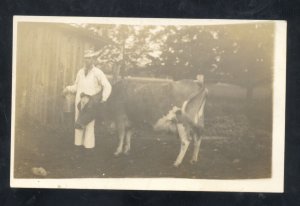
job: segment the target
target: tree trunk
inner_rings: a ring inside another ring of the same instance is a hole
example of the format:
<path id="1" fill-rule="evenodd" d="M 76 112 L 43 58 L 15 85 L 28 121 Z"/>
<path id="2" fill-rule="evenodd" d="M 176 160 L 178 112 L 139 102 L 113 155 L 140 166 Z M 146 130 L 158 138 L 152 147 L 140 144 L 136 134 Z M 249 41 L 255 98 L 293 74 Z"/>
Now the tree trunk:
<path id="1" fill-rule="evenodd" d="M 121 65 L 117 64 L 118 65 L 114 65 L 113 68 L 113 77 L 112 82 L 113 84 L 117 82 L 119 80 L 120 72 Z"/>

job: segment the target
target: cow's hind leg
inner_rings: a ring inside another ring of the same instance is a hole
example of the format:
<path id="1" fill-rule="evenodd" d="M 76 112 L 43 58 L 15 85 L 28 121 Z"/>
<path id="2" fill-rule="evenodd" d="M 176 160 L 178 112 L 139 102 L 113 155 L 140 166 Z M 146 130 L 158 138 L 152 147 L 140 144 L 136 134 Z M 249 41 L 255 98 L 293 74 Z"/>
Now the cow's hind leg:
<path id="1" fill-rule="evenodd" d="M 191 164 L 193 164 L 197 162 L 198 160 L 198 156 L 200 148 L 202 138 L 200 134 L 195 132 L 193 134 L 193 143 L 194 145 L 192 157 L 190 161 Z"/>
<path id="2" fill-rule="evenodd" d="M 180 147 L 180 151 L 178 155 L 176 160 L 173 165 L 176 167 L 177 167 L 181 164 L 186 152 L 188 148 L 190 143 L 189 132 L 188 133 L 187 128 L 185 128 L 183 124 L 177 124 L 177 128 L 181 144 Z"/>
<path id="3" fill-rule="evenodd" d="M 131 129 L 128 129 L 126 132 L 125 141 L 124 150 L 124 154 L 127 155 L 128 155 L 130 150 L 131 144 L 131 138 L 133 133 Z"/>
<path id="4" fill-rule="evenodd" d="M 118 146 L 114 154 L 116 156 L 120 155 L 122 152 L 124 143 L 124 139 L 126 134 L 126 127 L 123 121 L 117 121 L 116 125 L 117 127 L 118 137 L 119 143 L 118 141 Z"/>

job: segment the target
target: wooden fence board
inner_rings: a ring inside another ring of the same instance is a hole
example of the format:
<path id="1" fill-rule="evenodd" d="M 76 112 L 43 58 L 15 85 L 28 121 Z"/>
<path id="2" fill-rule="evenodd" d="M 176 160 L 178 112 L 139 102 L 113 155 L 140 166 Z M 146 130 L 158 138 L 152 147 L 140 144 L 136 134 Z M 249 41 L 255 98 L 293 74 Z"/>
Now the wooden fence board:
<path id="1" fill-rule="evenodd" d="M 97 44 L 102 44 L 90 38 L 80 32 L 76 32 L 76 28 L 68 29 L 68 26 L 59 24 L 23 23 L 18 23 L 17 46 L 17 64 L 16 70 L 17 72 L 16 103 L 22 102 L 22 107 L 16 107 L 16 115 L 26 115 L 26 118 L 39 122 L 44 125 L 60 126 L 62 99 L 61 93 L 65 86 L 73 83 L 77 72 L 83 64 L 83 53 L 85 49 Z"/>

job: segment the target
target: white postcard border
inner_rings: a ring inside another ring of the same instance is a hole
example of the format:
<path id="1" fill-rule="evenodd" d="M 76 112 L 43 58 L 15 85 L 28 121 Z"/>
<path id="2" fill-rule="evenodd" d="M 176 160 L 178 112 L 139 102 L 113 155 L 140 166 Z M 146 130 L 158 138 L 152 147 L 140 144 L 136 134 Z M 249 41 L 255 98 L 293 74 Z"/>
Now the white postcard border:
<path id="1" fill-rule="evenodd" d="M 272 168 L 272 177 L 265 179 L 220 180 L 173 178 L 92 178 L 58 179 L 24 179 L 14 178 L 14 168 L 15 112 L 16 79 L 17 37 L 17 22 L 39 22 L 86 23 L 119 24 L 142 25 L 171 25 L 175 24 L 190 25 L 207 25 L 264 22 L 268 20 L 230 20 L 186 19 L 122 18 L 88 17 L 57 17 L 35 16 L 14 16 L 13 29 L 13 61 L 12 84 L 11 148 L 11 156 L 10 183 L 11 187 L 26 188 L 62 188 L 85 189 L 109 189 L 132 190 L 164 190 L 195 191 L 214 191 L 237 192 L 283 192 L 284 188 L 284 149 L 285 127 L 285 100 L 286 78 L 286 33 L 287 21 L 274 21 L 276 24 L 274 58 L 273 106 Z"/>

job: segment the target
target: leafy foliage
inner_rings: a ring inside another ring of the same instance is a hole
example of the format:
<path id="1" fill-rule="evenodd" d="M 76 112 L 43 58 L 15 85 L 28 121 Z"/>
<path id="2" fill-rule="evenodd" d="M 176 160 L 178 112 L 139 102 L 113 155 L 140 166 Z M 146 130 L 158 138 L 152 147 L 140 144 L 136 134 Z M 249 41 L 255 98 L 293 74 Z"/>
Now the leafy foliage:
<path id="1" fill-rule="evenodd" d="M 102 68 L 107 68 L 112 72 L 114 69 L 121 70 L 121 75 L 139 75 L 161 77 L 168 77 L 176 79 L 193 78 L 200 73 L 205 75 L 207 81 L 224 82 L 236 84 L 249 89 L 261 84 L 270 83 L 272 78 L 272 72 L 274 32 L 274 23 L 263 23 L 234 24 L 230 25 L 179 26 L 131 25 L 101 25 L 93 24 L 81 25 L 85 28 L 108 40 L 112 41 L 102 48 L 97 48 L 102 51 L 98 61 Z"/>

